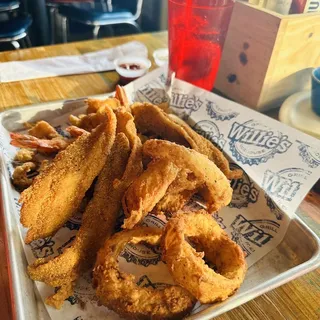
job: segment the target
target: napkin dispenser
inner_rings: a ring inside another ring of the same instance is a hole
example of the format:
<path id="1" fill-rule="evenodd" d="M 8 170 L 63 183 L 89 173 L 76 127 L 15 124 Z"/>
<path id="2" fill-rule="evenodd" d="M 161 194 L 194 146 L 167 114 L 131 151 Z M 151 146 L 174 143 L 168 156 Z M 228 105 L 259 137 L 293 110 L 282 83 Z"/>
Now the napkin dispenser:
<path id="1" fill-rule="evenodd" d="M 236 2 L 228 31 L 215 88 L 231 99 L 257 110 L 262 111 L 274 108 L 280 107 L 283 101 L 292 94 L 301 91 L 311 89 L 311 73 L 313 68 L 320 66 L 320 56 L 319 52 L 320 42 L 320 13 L 283 15 L 242 2 Z"/>

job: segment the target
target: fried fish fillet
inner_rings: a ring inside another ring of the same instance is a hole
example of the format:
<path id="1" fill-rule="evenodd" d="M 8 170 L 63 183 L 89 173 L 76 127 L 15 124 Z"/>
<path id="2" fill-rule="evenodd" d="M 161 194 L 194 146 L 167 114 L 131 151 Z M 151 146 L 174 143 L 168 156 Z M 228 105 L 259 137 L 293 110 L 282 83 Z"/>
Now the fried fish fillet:
<path id="1" fill-rule="evenodd" d="M 29 228 L 25 241 L 27 243 L 39 238 L 49 236 L 56 232 L 78 208 L 85 193 L 91 185 L 94 179 L 100 172 L 104 164 L 114 142 L 116 131 L 116 118 L 111 108 L 105 108 L 105 121 L 89 134 L 83 135 L 56 156 L 52 163 L 36 177 L 32 185 L 22 193 L 19 201 L 22 203 L 21 214 L 20 220 L 22 225 Z"/>
<path id="2" fill-rule="evenodd" d="M 136 103 L 131 106 L 131 111 L 133 115 L 138 131 L 142 134 L 157 136 L 184 146 L 190 147 L 192 141 L 186 133 L 182 127 L 174 123 L 170 117 L 162 110 L 158 107 L 149 103 Z"/>
<path id="3" fill-rule="evenodd" d="M 236 170 L 232 171 L 230 170 L 228 161 L 220 150 L 214 146 L 211 142 L 197 133 L 182 120 L 171 114 L 167 114 L 157 106 L 147 103 L 136 103 L 131 106 L 132 115 L 133 114 L 138 131 L 142 134 L 150 134 L 154 136 L 157 136 L 195 150 L 205 155 L 216 164 L 227 177 L 229 179 L 235 179 L 240 178 L 242 174 L 242 170 Z"/>
<path id="4" fill-rule="evenodd" d="M 92 267 L 96 254 L 98 250 L 105 240 L 109 238 L 113 232 L 118 214 L 121 207 L 121 199 L 129 185 L 142 173 L 142 146 L 135 127 L 132 116 L 128 112 L 122 111 L 117 114 L 117 129 L 118 133 L 110 155 L 107 160 L 100 174 L 95 188 L 93 197 L 84 212 L 82 224 L 71 247 L 65 250 L 63 254 L 48 262 L 43 259 L 38 259 L 33 265 L 29 266 L 28 271 L 31 278 L 35 280 L 44 282 L 49 285 L 60 287 L 57 293 L 47 299 L 46 303 L 57 308 L 61 307 L 65 299 L 73 293 L 73 289 L 75 282 L 84 271 Z M 114 181 L 118 181 L 116 188 Z"/>
<path id="5" fill-rule="evenodd" d="M 113 180 L 122 176 L 125 170 L 130 153 L 130 147 L 129 142 L 124 133 L 119 133 L 116 138 L 111 154 L 108 158 L 100 174 L 94 190 L 94 194 L 83 215 L 83 219 L 82 224 L 71 247 L 67 248 L 61 255 L 47 262 L 45 259 L 38 259 L 33 264 L 28 267 L 28 273 L 33 280 L 45 282 L 47 284 L 54 287 L 60 287 L 57 293 L 47 298 L 46 303 L 57 308 L 61 307 L 65 299 L 72 295 L 75 282 L 81 273 L 85 271 L 93 265 L 97 251 L 103 245 L 104 241 L 112 235 L 121 205 L 121 199 L 124 192 L 123 188 L 113 189 Z"/>
<path id="6" fill-rule="evenodd" d="M 122 200 L 123 209 L 126 216 L 122 227 L 126 229 L 131 229 L 147 215 L 162 198 L 165 194 L 169 186 L 176 177 L 179 171 L 179 169 L 172 163 L 166 160 L 162 160 L 149 163 L 148 167 L 130 186 L 126 192 Z"/>

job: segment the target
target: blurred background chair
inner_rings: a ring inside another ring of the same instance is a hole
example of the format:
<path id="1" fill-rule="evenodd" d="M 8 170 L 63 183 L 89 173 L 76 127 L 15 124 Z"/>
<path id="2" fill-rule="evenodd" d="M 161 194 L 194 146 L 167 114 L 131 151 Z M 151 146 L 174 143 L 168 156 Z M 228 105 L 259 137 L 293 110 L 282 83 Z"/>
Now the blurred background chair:
<path id="1" fill-rule="evenodd" d="M 20 1 L 8 1 L 0 0 L 0 44 L 9 43 L 16 49 L 20 49 L 20 46 L 25 47 L 31 47 L 31 42 L 28 35 L 28 29 L 31 25 L 32 21 L 31 17 L 23 12 L 20 5 Z"/>
<path id="2" fill-rule="evenodd" d="M 58 17 L 58 10 L 60 6 L 65 5 L 70 5 L 81 8 L 86 9 L 88 4 L 89 4 L 92 10 L 94 7 L 95 0 L 46 0 L 46 4 L 49 11 L 50 20 L 51 40 L 51 44 L 53 44 L 57 42 L 57 34 L 61 30 L 57 30 L 57 28 L 60 28 L 61 24 L 61 17 Z M 56 21 L 60 21 L 60 23 L 58 22 Z"/>
<path id="3" fill-rule="evenodd" d="M 111 26 L 116 25 L 124 24 L 132 26 L 136 32 L 141 32 L 141 29 L 137 21 L 140 18 L 143 0 L 125 1 L 127 0 L 90 0 L 51 0 L 47 3 L 49 7 L 51 20 L 52 39 L 56 39 L 54 33 L 56 29 L 55 24 L 57 12 L 62 17 L 61 22 L 62 38 L 63 42 L 68 42 L 69 26 L 69 22 L 73 22 L 92 27 L 92 36 L 94 39 L 98 38 L 99 32 L 101 27 L 108 26 L 111 35 L 114 35 Z"/>
<path id="4" fill-rule="evenodd" d="M 8 1 L 0 0 L 0 13 L 3 12 L 10 12 L 19 8 L 20 4 L 20 2 L 18 1 Z"/>

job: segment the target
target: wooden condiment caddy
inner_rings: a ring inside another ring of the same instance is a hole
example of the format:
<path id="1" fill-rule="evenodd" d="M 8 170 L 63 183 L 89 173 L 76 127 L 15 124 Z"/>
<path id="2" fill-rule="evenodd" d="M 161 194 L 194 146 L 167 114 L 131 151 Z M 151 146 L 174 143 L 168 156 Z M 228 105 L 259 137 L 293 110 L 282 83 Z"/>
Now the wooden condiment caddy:
<path id="1" fill-rule="evenodd" d="M 282 102 L 290 95 L 310 88 L 311 70 L 315 67 L 320 66 L 320 13 L 286 15 L 282 15 L 241 2 L 236 2 L 229 27 L 215 88 L 235 101 L 260 111 L 280 107 Z"/>

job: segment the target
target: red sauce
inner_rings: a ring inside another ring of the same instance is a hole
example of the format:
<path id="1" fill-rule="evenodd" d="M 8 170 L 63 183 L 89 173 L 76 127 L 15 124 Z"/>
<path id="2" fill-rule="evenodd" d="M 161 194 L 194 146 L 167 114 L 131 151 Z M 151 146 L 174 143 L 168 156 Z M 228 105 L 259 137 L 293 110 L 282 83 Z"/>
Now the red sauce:
<path id="1" fill-rule="evenodd" d="M 134 80 L 135 80 L 139 77 L 131 78 L 125 77 L 120 75 L 120 79 L 119 83 L 120 85 L 124 85 L 128 84 Z"/>
<path id="2" fill-rule="evenodd" d="M 135 71 L 135 70 L 139 70 L 145 68 L 141 65 L 136 63 L 122 63 L 124 64 L 120 64 L 119 67 L 123 68 L 123 69 Z M 120 83 L 121 85 L 125 85 L 138 78 L 139 77 L 125 77 L 121 75 L 120 76 Z"/>
<path id="3" fill-rule="evenodd" d="M 121 64 L 120 67 L 128 70 L 138 70 L 142 69 L 142 66 L 138 64 L 132 63 L 133 64 L 127 63 L 123 63 L 125 64 Z"/>

